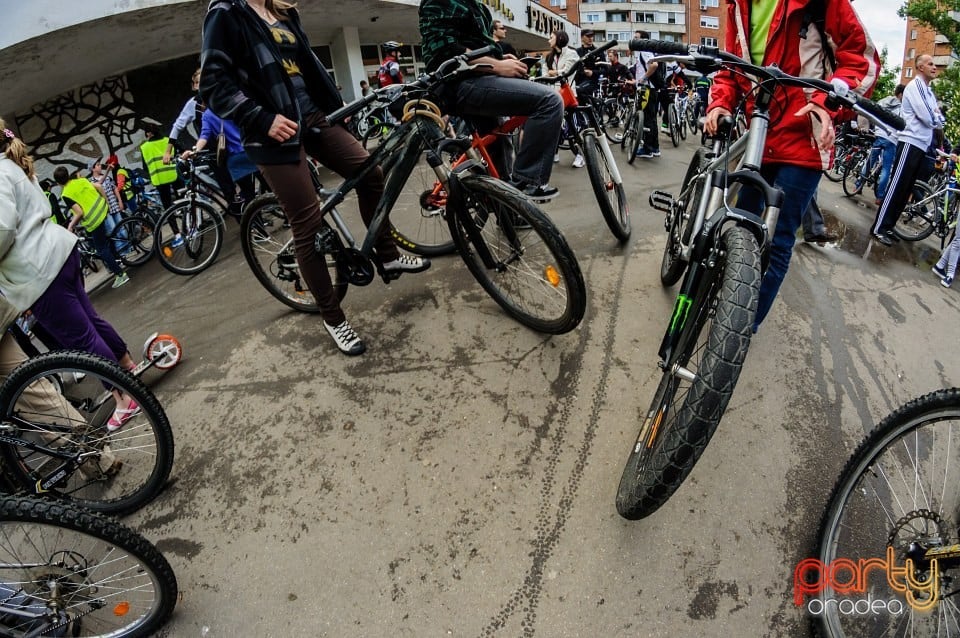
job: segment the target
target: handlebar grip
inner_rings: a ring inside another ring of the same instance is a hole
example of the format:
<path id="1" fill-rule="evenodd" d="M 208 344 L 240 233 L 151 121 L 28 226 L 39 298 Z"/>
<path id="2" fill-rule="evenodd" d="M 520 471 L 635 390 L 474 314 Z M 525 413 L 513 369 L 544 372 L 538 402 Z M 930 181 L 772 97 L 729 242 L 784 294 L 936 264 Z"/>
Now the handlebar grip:
<path id="1" fill-rule="evenodd" d="M 327 115 L 327 120 L 332 124 L 342 122 L 353 115 L 359 112 L 369 104 L 376 100 L 378 96 L 376 91 L 372 91 L 370 94 L 343 106 Z"/>
<path id="2" fill-rule="evenodd" d="M 866 98 L 856 95 L 856 99 L 857 105 L 865 111 L 888 126 L 898 131 L 904 130 L 905 126 L 905 122 L 902 117 L 898 116 L 887 111 L 876 103 Z"/>
<path id="3" fill-rule="evenodd" d="M 602 46 L 597 48 L 593 53 L 596 54 L 606 51 L 618 45 L 619 43 L 617 39 L 612 39 L 606 43 Z"/>
<path id="4" fill-rule="evenodd" d="M 690 52 L 688 45 L 681 43 L 647 39 L 632 39 L 629 44 L 630 51 L 646 51 L 661 55 L 686 55 Z"/>
<path id="5" fill-rule="evenodd" d="M 469 62 L 488 55 L 493 52 L 499 48 L 494 45 L 489 45 L 478 49 L 469 51 L 464 54 L 466 60 Z"/>

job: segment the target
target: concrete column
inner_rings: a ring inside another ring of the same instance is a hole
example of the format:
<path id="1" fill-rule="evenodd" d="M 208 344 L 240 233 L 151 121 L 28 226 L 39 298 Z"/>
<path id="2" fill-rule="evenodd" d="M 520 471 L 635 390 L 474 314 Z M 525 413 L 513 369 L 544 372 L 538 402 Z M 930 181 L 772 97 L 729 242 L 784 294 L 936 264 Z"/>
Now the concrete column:
<path id="1" fill-rule="evenodd" d="M 358 27 L 353 26 L 346 26 L 335 34 L 330 44 L 331 55 L 337 82 L 342 88 L 342 94 L 345 101 L 350 102 L 360 96 L 359 81 L 366 79 L 361 53 Z"/>

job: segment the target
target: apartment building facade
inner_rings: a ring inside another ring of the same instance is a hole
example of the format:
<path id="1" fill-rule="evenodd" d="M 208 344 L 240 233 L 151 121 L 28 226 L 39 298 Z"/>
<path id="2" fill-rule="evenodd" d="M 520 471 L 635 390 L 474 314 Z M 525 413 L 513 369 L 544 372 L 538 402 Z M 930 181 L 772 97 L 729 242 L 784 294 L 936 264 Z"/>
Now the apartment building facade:
<path id="1" fill-rule="evenodd" d="M 953 50 L 947 38 L 928 26 L 921 24 L 912 18 L 908 18 L 907 22 L 900 82 L 905 84 L 915 76 L 915 61 L 918 56 L 928 54 L 933 56 L 935 64 L 942 70 L 956 61 L 953 55 Z M 956 20 L 960 16 L 954 16 Z"/>

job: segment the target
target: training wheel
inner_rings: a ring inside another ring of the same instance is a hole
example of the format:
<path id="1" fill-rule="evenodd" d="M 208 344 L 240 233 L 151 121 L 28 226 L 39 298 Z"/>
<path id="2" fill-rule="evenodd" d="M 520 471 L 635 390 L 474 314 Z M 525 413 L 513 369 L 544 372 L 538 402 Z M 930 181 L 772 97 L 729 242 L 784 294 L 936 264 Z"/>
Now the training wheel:
<path id="1" fill-rule="evenodd" d="M 144 359 L 150 361 L 154 361 L 154 367 L 164 370 L 176 366 L 182 358 L 182 346 L 176 337 L 168 334 L 154 334 L 147 341 L 144 347 Z"/>

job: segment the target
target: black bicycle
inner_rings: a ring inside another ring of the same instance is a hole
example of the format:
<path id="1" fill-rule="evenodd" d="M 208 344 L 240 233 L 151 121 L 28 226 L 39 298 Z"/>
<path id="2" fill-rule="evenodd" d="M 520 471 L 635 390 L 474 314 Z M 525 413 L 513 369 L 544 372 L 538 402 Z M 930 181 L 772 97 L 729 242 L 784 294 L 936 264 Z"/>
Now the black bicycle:
<path id="1" fill-rule="evenodd" d="M 390 223 L 401 247 L 417 242 L 420 220 L 420 210 L 399 218 L 388 217 L 423 155 L 443 191 L 443 215 L 460 256 L 479 283 L 509 315 L 530 328 L 553 335 L 568 332 L 577 326 L 585 313 L 586 293 L 583 277 L 573 252 L 551 220 L 517 189 L 486 174 L 485 168 L 472 160 L 450 169 L 449 159 L 466 151 L 470 140 L 449 138 L 439 108 L 428 98 L 442 83 L 472 69 L 469 62 L 490 52 L 488 47 L 448 60 L 438 70 L 409 84 L 385 87 L 328 115 L 331 124 L 340 123 L 376 101 L 403 104 L 401 123 L 392 130 L 353 177 L 331 191 L 315 183 L 327 223 L 315 240 L 315 249 L 325 255 L 339 297 L 346 295 L 348 285 L 369 285 L 377 274 L 387 283 L 397 275 L 385 272 L 372 247 L 382 225 Z M 298 311 L 319 312 L 319 308 L 302 281 L 294 254 L 290 228 L 277 198 L 271 194 L 258 197 L 245 208 L 241 228 L 243 254 L 258 280 L 275 298 Z M 336 208 L 359 181 L 379 164 L 386 175 L 385 191 L 361 245 L 356 242 Z"/>
<path id="2" fill-rule="evenodd" d="M 157 398 L 139 379 L 113 362 L 89 353 L 59 350 L 39 355 L 16 367 L 0 387 L 0 456 L 3 472 L 12 484 L 31 494 L 69 500 L 96 511 L 117 515 L 127 514 L 149 502 L 162 491 L 172 468 L 174 451 L 173 434 L 167 417 Z M 108 430 L 107 423 L 115 411 L 118 394 L 133 398 L 141 410 L 115 431 Z"/>
<path id="3" fill-rule="evenodd" d="M 790 76 L 776 67 L 760 67 L 716 48 L 646 40 L 633 40 L 629 48 L 666 54 L 657 61 L 679 60 L 707 75 L 725 67 L 753 79 L 758 86 L 748 132 L 728 148 L 727 154 L 713 157 L 707 148 L 698 149 L 684 179 L 678 198 L 659 191 L 651 195 L 651 205 L 666 213 L 667 240 L 661 272 L 662 283 L 670 286 L 686 271 L 659 352 L 662 377 L 623 470 L 616 498 L 618 512 L 627 519 L 638 519 L 653 513 L 672 496 L 700 458 L 720 422 L 737 382 L 750 342 L 769 236 L 776 226 L 783 194 L 768 184 L 759 173 L 769 122 L 769 109 L 779 85 L 798 86 L 827 93 L 833 101 L 902 131 L 903 121 L 851 91 L 839 95 L 827 81 Z M 761 191 L 766 209 L 759 215 L 735 207 L 730 186 L 746 185 Z M 737 152 L 742 154 L 739 171 L 730 169 Z M 726 131 L 736 130 L 735 118 L 727 118 Z"/>
<path id="4" fill-rule="evenodd" d="M 178 597 L 177 581 L 171 566 L 152 544 L 136 532 L 114 520 L 68 503 L 27 497 L 2 495 L 0 499 L 0 635 L 15 638 L 49 636 L 138 638 L 154 635 L 172 614 Z"/>

